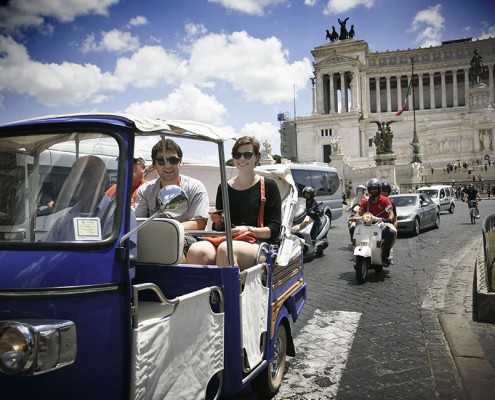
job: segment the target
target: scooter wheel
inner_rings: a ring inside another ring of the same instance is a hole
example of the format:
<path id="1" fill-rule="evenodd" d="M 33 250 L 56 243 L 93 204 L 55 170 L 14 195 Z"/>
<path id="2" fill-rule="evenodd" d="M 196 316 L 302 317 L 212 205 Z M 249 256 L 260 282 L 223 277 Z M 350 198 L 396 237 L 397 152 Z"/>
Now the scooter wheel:
<path id="1" fill-rule="evenodd" d="M 357 256 L 356 259 L 355 269 L 356 271 L 356 277 L 357 281 L 361 284 L 365 283 L 367 278 L 368 269 L 370 266 L 371 261 L 370 258 L 359 256 Z"/>

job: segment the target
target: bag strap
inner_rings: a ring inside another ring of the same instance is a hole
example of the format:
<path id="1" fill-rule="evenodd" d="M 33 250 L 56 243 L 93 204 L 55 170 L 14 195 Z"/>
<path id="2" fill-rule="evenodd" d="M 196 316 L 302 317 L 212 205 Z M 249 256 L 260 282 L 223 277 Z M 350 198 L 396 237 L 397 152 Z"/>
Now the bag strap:
<path id="1" fill-rule="evenodd" d="M 258 218 L 258 227 L 263 227 L 264 225 L 264 210 L 266 201 L 265 188 L 265 183 L 264 176 L 260 176 L 260 184 L 261 200 Z"/>

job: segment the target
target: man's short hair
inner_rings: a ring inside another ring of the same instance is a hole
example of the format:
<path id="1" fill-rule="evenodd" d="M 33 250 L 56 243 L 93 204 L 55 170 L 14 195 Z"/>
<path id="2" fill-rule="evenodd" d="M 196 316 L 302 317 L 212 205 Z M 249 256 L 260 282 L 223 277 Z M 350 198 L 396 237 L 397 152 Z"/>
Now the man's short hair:
<path id="1" fill-rule="evenodd" d="M 174 141 L 170 139 L 166 139 L 164 140 L 160 140 L 153 146 L 152 151 L 152 161 L 156 160 L 157 156 L 158 153 L 161 152 L 165 153 L 167 151 L 176 152 L 177 156 L 182 159 L 183 155 L 183 153 L 180 146 Z M 165 140 L 165 149 L 163 149 L 163 143 Z"/>

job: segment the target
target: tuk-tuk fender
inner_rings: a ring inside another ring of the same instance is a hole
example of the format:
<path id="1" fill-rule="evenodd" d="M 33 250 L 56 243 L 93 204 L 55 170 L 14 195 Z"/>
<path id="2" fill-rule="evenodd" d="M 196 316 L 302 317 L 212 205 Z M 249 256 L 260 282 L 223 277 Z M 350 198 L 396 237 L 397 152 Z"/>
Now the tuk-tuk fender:
<path id="1" fill-rule="evenodd" d="M 287 355 L 291 356 L 295 356 L 295 348 L 289 321 L 290 315 L 289 311 L 285 303 L 284 306 L 280 309 L 275 326 L 274 337 L 270 339 L 267 347 L 266 354 L 266 359 L 271 361 L 274 356 L 274 341 L 277 335 L 278 330 L 280 325 L 283 324 L 286 330 L 287 336 Z"/>

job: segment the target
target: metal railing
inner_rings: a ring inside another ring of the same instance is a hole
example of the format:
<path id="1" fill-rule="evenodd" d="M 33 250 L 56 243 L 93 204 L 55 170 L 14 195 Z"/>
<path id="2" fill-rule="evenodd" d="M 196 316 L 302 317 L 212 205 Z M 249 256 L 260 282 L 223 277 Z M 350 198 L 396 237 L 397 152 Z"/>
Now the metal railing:
<path id="1" fill-rule="evenodd" d="M 495 214 L 491 214 L 484 219 L 482 226 L 482 230 L 484 250 L 484 256 L 486 268 L 487 278 L 487 283 L 488 291 L 492 292 L 494 288 L 492 282 L 493 272 L 495 261 Z M 492 250 L 493 254 L 489 254 Z"/>

